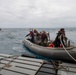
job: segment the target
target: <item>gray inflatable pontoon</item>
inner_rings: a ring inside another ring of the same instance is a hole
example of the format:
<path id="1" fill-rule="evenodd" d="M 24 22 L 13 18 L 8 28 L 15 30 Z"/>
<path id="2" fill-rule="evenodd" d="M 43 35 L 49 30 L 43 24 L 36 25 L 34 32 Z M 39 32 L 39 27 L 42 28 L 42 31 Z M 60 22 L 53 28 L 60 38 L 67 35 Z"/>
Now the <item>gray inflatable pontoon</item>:
<path id="1" fill-rule="evenodd" d="M 25 38 L 23 41 L 24 45 L 32 51 L 42 56 L 47 57 L 51 59 L 58 60 L 60 60 L 68 62 L 75 62 L 76 64 L 76 61 L 71 58 L 64 49 L 65 48 L 58 48 L 52 47 L 54 48 L 45 47 L 38 45 L 35 44 L 31 42 Z M 76 59 L 76 49 L 73 45 L 71 46 L 66 48 L 66 49 L 71 56 L 75 59 Z"/>

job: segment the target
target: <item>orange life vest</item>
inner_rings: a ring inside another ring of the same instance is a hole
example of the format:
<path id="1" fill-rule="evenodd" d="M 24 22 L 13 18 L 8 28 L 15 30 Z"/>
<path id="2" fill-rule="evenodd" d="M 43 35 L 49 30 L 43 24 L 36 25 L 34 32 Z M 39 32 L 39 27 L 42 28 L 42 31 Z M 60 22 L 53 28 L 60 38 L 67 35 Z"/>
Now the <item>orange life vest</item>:
<path id="1" fill-rule="evenodd" d="M 49 47 L 54 47 L 54 44 L 49 44 L 48 48 Z"/>

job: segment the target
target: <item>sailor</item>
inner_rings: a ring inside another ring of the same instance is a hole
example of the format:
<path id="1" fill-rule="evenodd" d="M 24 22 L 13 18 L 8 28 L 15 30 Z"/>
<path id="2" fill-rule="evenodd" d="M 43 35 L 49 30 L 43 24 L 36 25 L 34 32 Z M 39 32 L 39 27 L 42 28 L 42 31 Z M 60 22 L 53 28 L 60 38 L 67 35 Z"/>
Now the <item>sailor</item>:
<path id="1" fill-rule="evenodd" d="M 34 33 L 38 34 L 38 33 L 37 29 L 34 29 Z"/>
<path id="2" fill-rule="evenodd" d="M 56 47 L 60 47 L 61 43 L 62 40 L 63 45 L 66 46 L 64 42 L 64 38 L 67 39 L 65 35 L 65 31 L 64 28 L 61 28 L 58 32 L 54 42 L 54 46 Z M 61 39 L 61 40 L 60 41 L 60 39 Z"/>
<path id="3" fill-rule="evenodd" d="M 37 44 L 37 37 L 38 33 L 37 29 L 35 29 L 33 30 L 34 36 L 34 43 Z"/>
<path id="4" fill-rule="evenodd" d="M 43 31 L 43 33 L 41 35 L 41 42 L 43 46 L 47 46 L 47 43 L 48 39 L 47 35 L 45 31 Z"/>
<path id="5" fill-rule="evenodd" d="M 34 29 L 34 40 L 35 44 L 41 45 L 41 33 L 36 30 L 38 29 Z"/>
<path id="6" fill-rule="evenodd" d="M 26 37 L 30 35 L 31 39 L 29 40 L 34 43 L 34 34 L 32 29 L 29 33 L 29 34 L 26 35 Z"/>

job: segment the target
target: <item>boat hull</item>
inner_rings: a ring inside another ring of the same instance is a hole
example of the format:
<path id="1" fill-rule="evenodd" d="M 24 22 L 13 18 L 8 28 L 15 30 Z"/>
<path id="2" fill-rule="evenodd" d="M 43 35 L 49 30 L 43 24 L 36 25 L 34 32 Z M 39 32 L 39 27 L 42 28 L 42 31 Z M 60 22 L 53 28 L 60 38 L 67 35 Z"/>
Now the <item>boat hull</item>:
<path id="1" fill-rule="evenodd" d="M 35 44 L 26 39 L 23 40 L 24 45 L 32 51 L 42 56 L 52 59 L 56 60 L 60 60 L 68 62 L 76 62 L 76 61 L 75 61 L 67 54 L 63 48 L 53 48 L 43 47 Z M 72 47 L 67 47 L 67 49 L 69 53 L 72 57 L 76 59 L 76 49 L 75 51 L 76 48 L 74 49 L 73 45 Z"/>

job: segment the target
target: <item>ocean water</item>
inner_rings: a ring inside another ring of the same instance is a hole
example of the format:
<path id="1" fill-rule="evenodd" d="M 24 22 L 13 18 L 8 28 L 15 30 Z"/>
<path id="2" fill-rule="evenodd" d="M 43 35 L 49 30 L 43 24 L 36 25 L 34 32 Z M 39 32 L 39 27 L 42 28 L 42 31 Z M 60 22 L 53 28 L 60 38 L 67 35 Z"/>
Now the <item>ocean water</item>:
<path id="1" fill-rule="evenodd" d="M 36 57 L 36 54 L 35 54 L 30 51 L 23 45 L 22 41 L 25 37 L 27 33 L 28 35 L 30 28 L 3 28 L 0 32 L 0 53 L 5 54 L 19 55 L 25 54 L 30 55 L 35 55 Z M 76 28 L 66 28 L 65 27 L 66 35 L 68 38 L 69 39 L 76 44 Z M 58 33 L 59 28 L 39 28 L 37 29 L 39 32 L 45 30 L 47 32 L 49 32 L 50 36 L 51 39 L 54 40 L 56 36 L 57 31 Z"/>

